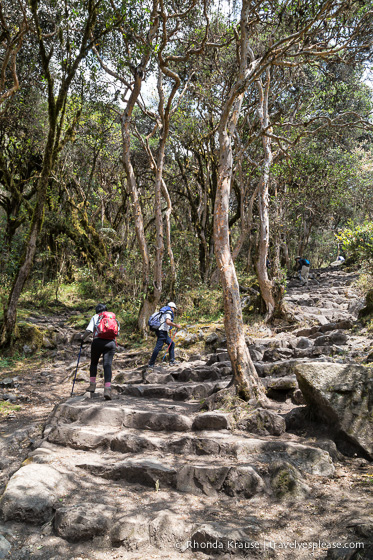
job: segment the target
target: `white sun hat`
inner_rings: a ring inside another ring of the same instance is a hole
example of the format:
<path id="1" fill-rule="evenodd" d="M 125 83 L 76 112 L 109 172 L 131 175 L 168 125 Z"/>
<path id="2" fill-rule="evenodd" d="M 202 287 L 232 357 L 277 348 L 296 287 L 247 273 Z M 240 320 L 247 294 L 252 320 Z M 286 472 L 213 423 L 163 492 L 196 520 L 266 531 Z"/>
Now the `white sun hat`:
<path id="1" fill-rule="evenodd" d="M 168 306 L 172 308 L 177 309 L 177 307 L 175 303 L 174 302 L 170 302 L 169 301 Z"/>

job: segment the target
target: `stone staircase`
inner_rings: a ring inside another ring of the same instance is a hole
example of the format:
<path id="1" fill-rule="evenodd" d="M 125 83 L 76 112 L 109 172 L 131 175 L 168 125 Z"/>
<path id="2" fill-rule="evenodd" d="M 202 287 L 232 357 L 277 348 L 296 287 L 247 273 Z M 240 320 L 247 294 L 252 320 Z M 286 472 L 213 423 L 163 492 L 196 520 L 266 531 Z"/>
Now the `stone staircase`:
<path id="1" fill-rule="evenodd" d="M 141 535 L 129 530 L 134 524 L 133 506 L 141 488 L 153 506 L 163 496 L 162 506 L 173 504 L 166 516 L 166 527 L 174 527 L 173 536 L 167 536 L 168 547 L 184 547 L 187 552 L 203 551 L 212 541 L 220 543 L 222 553 L 228 550 L 227 534 L 237 543 L 250 542 L 260 527 L 247 531 L 242 524 L 250 526 L 250 516 L 243 506 L 257 497 L 269 503 L 286 495 L 288 499 L 304 499 L 311 492 L 307 477 L 331 478 L 335 468 L 329 453 L 316 445 L 306 445 L 291 435 L 258 437 L 238 429 L 232 414 L 222 412 L 201 412 L 193 390 L 201 385 L 192 382 L 174 381 L 163 385 L 140 385 L 134 384 L 115 386 L 117 394 L 112 402 L 104 402 L 100 391 L 93 399 L 88 395 L 69 399 L 55 410 L 44 430 L 44 440 L 41 446 L 30 454 L 27 464 L 10 481 L 3 498 L 3 514 L 6 520 L 24 520 L 32 518 L 41 524 L 48 522 L 51 513 L 49 504 L 64 500 L 57 508 L 53 523 L 53 532 L 67 540 L 92 539 L 97 529 L 98 517 L 102 518 L 102 509 L 97 507 L 97 494 L 100 489 L 99 505 L 110 503 L 103 516 L 108 519 L 106 537 L 112 545 L 129 549 L 154 545 L 150 535 L 161 513 L 150 507 L 141 509 L 141 523 L 144 529 Z M 209 381 L 205 365 L 204 370 L 206 395 L 228 381 Z M 51 488 L 45 486 L 45 466 L 53 470 L 53 477 L 60 481 Z M 84 528 L 71 529 L 77 510 L 86 521 Z M 212 525 L 209 511 L 218 499 L 220 514 Z M 198 507 L 191 510 L 185 495 L 198 496 Z M 156 531 L 156 539 L 164 544 L 164 523 Z M 180 516 L 189 520 L 182 523 L 185 533 L 180 536 Z M 173 375 L 185 379 L 180 368 Z M 211 365 L 211 376 L 216 377 L 216 368 Z M 142 397 L 129 395 L 131 388 Z M 164 387 L 171 392 L 159 396 Z M 241 510 L 238 523 L 237 499 Z M 191 387 L 192 392 L 185 391 L 180 399 L 181 391 Z M 198 546 L 189 546 L 197 537 Z M 24 487 L 28 487 L 26 501 L 24 495 Z"/>
<path id="2" fill-rule="evenodd" d="M 29 455 L 25 465 L 11 478 L 2 499 L 3 518 L 7 521 L 27 522 L 49 527 L 49 533 L 69 542 L 95 542 L 125 551 L 123 558 L 147 557 L 157 549 L 163 558 L 204 558 L 215 553 L 250 557 L 285 558 L 279 553 L 265 551 L 265 542 L 271 534 L 275 539 L 279 521 L 270 513 L 279 507 L 285 513 L 290 506 L 301 518 L 304 503 L 315 500 L 315 488 L 319 489 L 333 479 L 337 452 L 333 443 L 285 432 L 285 416 L 297 405 L 303 403 L 294 371 L 295 364 L 310 361 L 352 360 L 348 332 L 356 318 L 358 298 L 347 286 L 355 277 L 333 269 L 311 280 L 307 292 L 294 281 L 290 285 L 286 298 L 287 304 L 299 318 L 299 326 L 294 331 L 252 340 L 249 349 L 268 396 L 273 399 L 276 412 L 261 411 L 254 432 L 252 426 L 229 411 L 200 412 L 204 400 L 229 384 L 231 377 L 231 366 L 224 351 L 224 340 L 217 340 L 219 350 L 199 360 L 171 368 L 165 367 L 144 377 L 142 368 L 127 369 L 114 378 L 112 402 L 104 402 L 101 389 L 91 399 L 89 393 L 66 400 L 53 411 L 45 427 L 41 445 Z M 315 539 L 320 528 L 311 525 L 303 530 L 304 538 Z M 296 558 L 310 558 L 301 550 Z M 277 420 L 276 428 L 271 422 L 275 416 Z"/>

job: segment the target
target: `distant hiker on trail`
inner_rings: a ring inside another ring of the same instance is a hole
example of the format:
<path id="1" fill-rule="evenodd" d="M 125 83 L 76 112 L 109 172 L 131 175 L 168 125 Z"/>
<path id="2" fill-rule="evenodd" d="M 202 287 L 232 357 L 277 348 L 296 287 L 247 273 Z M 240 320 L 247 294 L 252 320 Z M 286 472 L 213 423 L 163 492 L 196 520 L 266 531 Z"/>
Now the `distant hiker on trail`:
<path id="1" fill-rule="evenodd" d="M 96 313 L 91 319 L 84 334 L 82 336 L 82 344 L 93 332 L 93 340 L 91 346 L 90 383 L 87 391 L 94 394 L 96 387 L 97 368 L 100 356 L 103 355 L 104 381 L 104 399 L 111 400 L 112 361 L 116 350 L 116 340 L 119 330 L 119 326 L 114 313 L 108 312 L 105 304 L 98 304 L 96 307 Z"/>
<path id="2" fill-rule="evenodd" d="M 296 270 L 298 274 L 299 279 L 303 285 L 308 283 L 308 280 L 310 268 L 310 263 L 308 259 L 298 256 L 295 258 L 296 264 Z"/>
<path id="3" fill-rule="evenodd" d="M 170 365 L 175 365 L 175 354 L 174 356 L 175 345 L 169 334 L 170 329 L 174 327 L 180 330 L 181 325 L 173 322 L 174 320 L 174 314 L 177 308 L 175 302 L 169 302 L 167 306 L 162 307 L 159 311 L 153 314 L 150 318 L 148 323 L 151 330 L 155 331 L 157 337 L 157 341 L 148 365 L 149 369 L 153 370 L 156 359 L 164 344 L 167 344 L 169 355 Z"/>
<path id="4" fill-rule="evenodd" d="M 329 265 L 334 267 L 336 266 L 340 266 L 344 263 L 345 259 L 342 255 L 339 255 L 336 260 Z"/>

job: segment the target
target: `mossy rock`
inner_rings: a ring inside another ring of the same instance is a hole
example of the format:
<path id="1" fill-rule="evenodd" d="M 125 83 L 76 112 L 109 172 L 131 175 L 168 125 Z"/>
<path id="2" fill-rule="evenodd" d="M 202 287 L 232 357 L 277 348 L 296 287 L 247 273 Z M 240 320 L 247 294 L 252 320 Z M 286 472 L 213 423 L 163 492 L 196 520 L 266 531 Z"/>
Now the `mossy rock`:
<path id="1" fill-rule="evenodd" d="M 182 330 L 181 330 L 179 331 L 178 331 L 175 337 L 175 344 L 178 344 L 179 346 L 186 347 L 191 346 L 196 343 L 198 342 L 198 338 L 197 334 L 190 333 L 186 331 Z"/>
<path id="2" fill-rule="evenodd" d="M 43 346 L 44 336 L 45 332 L 33 324 L 25 322 L 19 322 L 16 327 L 15 331 L 15 335 L 13 345 L 14 349 L 20 351 L 25 351 L 24 348 L 27 347 L 28 351 L 27 353 L 34 353 L 39 350 Z"/>
<path id="3" fill-rule="evenodd" d="M 286 426 L 284 418 L 272 411 L 263 409 L 257 409 L 242 416 L 237 424 L 237 429 L 243 430 L 263 436 L 270 435 L 280 436 L 281 434 L 285 432 Z"/>
<path id="4" fill-rule="evenodd" d="M 246 321 L 252 316 L 259 315 L 263 313 L 263 300 L 260 294 L 256 295 L 253 295 L 248 298 L 244 305 L 242 309 L 243 320 Z"/>
<path id="5" fill-rule="evenodd" d="M 373 314 L 373 289 L 372 289 L 367 292 L 367 293 L 365 297 L 365 307 L 361 310 L 359 314 L 359 318 L 366 317 Z"/>
<path id="6" fill-rule="evenodd" d="M 285 461 L 275 461 L 270 468 L 270 483 L 276 497 L 281 500 L 294 499 L 304 499 L 309 493 L 309 488 L 302 481 L 302 474 L 292 465 Z"/>

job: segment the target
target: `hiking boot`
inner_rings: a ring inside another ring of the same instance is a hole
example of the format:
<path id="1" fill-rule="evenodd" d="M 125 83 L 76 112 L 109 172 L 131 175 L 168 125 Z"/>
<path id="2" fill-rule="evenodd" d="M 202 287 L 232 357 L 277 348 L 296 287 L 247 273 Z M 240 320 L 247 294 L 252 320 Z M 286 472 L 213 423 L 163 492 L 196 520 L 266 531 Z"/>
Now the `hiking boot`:
<path id="1" fill-rule="evenodd" d="M 112 400 L 111 393 L 111 387 L 105 387 L 104 390 L 104 399 L 107 400 Z"/>
<path id="2" fill-rule="evenodd" d="M 96 383 L 94 382 L 90 382 L 89 386 L 87 390 L 88 392 L 93 393 L 95 392 L 96 387 Z"/>
<path id="3" fill-rule="evenodd" d="M 170 361 L 169 364 L 171 366 L 175 366 L 180 364 L 180 362 L 176 360 L 172 361 Z"/>

